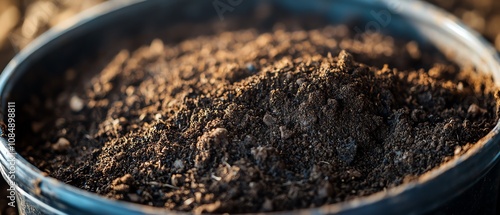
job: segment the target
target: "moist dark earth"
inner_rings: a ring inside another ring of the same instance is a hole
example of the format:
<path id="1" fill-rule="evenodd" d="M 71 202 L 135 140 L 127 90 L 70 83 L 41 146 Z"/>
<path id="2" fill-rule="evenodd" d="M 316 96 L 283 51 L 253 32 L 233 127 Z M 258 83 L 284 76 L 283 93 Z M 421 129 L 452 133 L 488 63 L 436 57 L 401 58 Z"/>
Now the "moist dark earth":
<path id="1" fill-rule="evenodd" d="M 25 109 L 50 111 L 50 115 L 33 112 L 32 133 L 24 141 L 30 145 L 21 150 L 22 155 L 49 175 L 70 184 L 111 198 L 181 211 L 227 213 L 278 211 L 315 207 L 369 195 L 416 179 L 420 175 L 465 152 L 493 128 L 497 118 L 497 92 L 490 77 L 477 75 L 471 70 L 458 71 L 457 67 L 446 62 L 440 55 L 424 53 L 415 42 L 403 42 L 377 34 L 353 35 L 345 25 L 303 29 L 300 25 L 278 24 L 270 29 L 244 29 L 220 32 L 186 38 L 179 42 L 165 36 L 137 49 L 123 49 L 111 58 L 98 58 L 84 61 L 66 74 L 67 89 L 56 98 L 41 100 L 35 98 Z M 187 29 L 200 29 L 189 25 Z"/>

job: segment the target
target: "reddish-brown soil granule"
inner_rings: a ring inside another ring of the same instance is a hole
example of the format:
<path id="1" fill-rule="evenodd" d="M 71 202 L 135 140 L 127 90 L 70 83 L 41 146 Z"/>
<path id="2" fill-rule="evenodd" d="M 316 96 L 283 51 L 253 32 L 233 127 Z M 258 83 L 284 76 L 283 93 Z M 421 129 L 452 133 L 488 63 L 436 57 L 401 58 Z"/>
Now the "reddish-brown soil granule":
<path id="1" fill-rule="evenodd" d="M 470 71 L 457 72 L 456 66 L 430 62 L 445 62 L 436 55 L 423 55 L 416 42 L 402 43 L 378 34 L 368 34 L 355 39 L 345 26 L 330 26 L 308 30 L 278 25 L 271 30 L 265 31 L 254 29 L 231 31 L 190 38 L 177 43 L 157 39 L 147 46 L 131 51 L 124 49 L 108 62 L 104 69 L 99 69 L 103 61 L 97 60 L 94 64 L 82 63 L 67 74 L 68 90 L 61 92 L 58 98 L 34 103 L 28 108 L 48 109 L 53 114 L 32 116 L 38 120 L 31 123 L 33 135 L 26 140 L 32 144 L 22 150 L 23 156 L 53 177 L 75 186 L 112 198 L 183 211 L 225 213 L 277 211 L 314 207 L 343 201 L 376 193 L 414 179 L 420 175 L 463 153 L 493 128 L 497 118 L 495 91 L 491 78 L 477 75 Z M 89 74 L 76 81 L 74 74 Z"/>

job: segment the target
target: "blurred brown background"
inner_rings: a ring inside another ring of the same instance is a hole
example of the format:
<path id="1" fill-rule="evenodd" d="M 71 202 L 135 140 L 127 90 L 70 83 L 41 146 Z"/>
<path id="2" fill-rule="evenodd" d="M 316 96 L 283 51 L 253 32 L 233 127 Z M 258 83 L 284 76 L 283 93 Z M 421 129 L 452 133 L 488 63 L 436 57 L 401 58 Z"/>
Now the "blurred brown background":
<path id="1" fill-rule="evenodd" d="M 102 2 L 103 0 L 86 0 L 82 1 L 68 0 L 0 0 L 0 68 L 3 69 L 6 64 L 18 51 L 24 47 L 35 38 L 51 27 L 83 10 Z"/>
<path id="2" fill-rule="evenodd" d="M 51 27 L 83 10 L 95 5 L 106 0 L 85 0 L 81 1 L 71 0 L 0 0 L 0 72 L 11 58 L 31 41 L 38 36 Z M 500 48 L 500 1 L 496 0 L 427 0 L 453 13 L 461 19 L 467 24 L 479 32 L 495 45 L 498 51 Z M 0 178 L 0 214 L 7 214 L 12 215 L 17 213 L 16 209 L 7 206 L 8 200 L 6 190 L 7 184 Z"/>
<path id="3" fill-rule="evenodd" d="M 480 33 L 490 41 L 494 44 L 498 51 L 500 48 L 500 1 L 496 0 L 427 0 L 427 1 L 435 4 L 449 11 L 461 19 L 464 23 L 468 25 Z"/>

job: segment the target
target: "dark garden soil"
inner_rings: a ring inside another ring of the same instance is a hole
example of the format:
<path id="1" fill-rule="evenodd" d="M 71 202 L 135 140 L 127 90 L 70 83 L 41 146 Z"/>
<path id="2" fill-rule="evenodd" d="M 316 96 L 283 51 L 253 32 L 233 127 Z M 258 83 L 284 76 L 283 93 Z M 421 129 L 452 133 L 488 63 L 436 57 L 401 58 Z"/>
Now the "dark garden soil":
<path id="1" fill-rule="evenodd" d="M 277 211 L 314 207 L 369 195 L 415 179 L 420 175 L 465 152 L 492 129 L 498 117 L 496 90 L 490 77 L 479 76 L 468 70 L 458 73 L 456 66 L 448 64 L 438 55 L 427 54 L 413 42 L 404 43 L 387 36 L 369 34 L 356 37 L 344 25 L 302 29 L 298 24 L 278 25 L 269 30 L 253 29 L 227 31 L 186 38 L 179 43 L 165 36 L 137 49 L 121 51 L 111 59 L 104 57 L 84 62 L 69 71 L 66 77 L 67 87 L 57 98 L 33 102 L 28 108 L 38 110 L 51 110 L 50 114 L 33 113 L 32 134 L 25 141 L 31 144 L 22 150 L 22 155 L 51 176 L 73 185 L 111 198 L 183 211 L 223 213 Z M 184 29 L 201 29 L 196 26 L 184 26 Z"/>

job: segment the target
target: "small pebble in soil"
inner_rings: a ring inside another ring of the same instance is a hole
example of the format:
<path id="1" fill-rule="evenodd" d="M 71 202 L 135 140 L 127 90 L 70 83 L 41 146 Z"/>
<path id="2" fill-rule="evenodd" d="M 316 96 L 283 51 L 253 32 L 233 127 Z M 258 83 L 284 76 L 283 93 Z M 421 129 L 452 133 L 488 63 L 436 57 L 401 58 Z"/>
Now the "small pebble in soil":
<path id="1" fill-rule="evenodd" d="M 70 141 L 63 137 L 60 137 L 57 141 L 57 142 L 51 145 L 52 149 L 56 151 L 64 151 L 70 148 L 71 146 Z"/>
<path id="2" fill-rule="evenodd" d="M 182 170 L 184 168 L 184 164 L 183 161 L 178 159 L 178 161 L 177 159 L 174 163 L 174 168 L 179 169 L 177 170 Z"/>
<path id="3" fill-rule="evenodd" d="M 69 103 L 70 103 L 69 105 L 72 111 L 77 112 L 81 111 L 84 107 L 84 103 L 82 99 L 75 95 L 73 95 L 70 99 Z"/>
<path id="4" fill-rule="evenodd" d="M 254 64 L 252 63 L 247 63 L 246 66 L 247 70 L 248 70 L 252 73 L 258 72 L 257 71 L 257 70 Z"/>
<path id="5" fill-rule="evenodd" d="M 473 117 L 477 117 L 478 115 L 486 113 L 487 111 L 481 108 L 477 105 L 475 104 L 471 104 L 473 105 L 470 105 L 467 112 L 468 114 L 468 116 Z"/>

